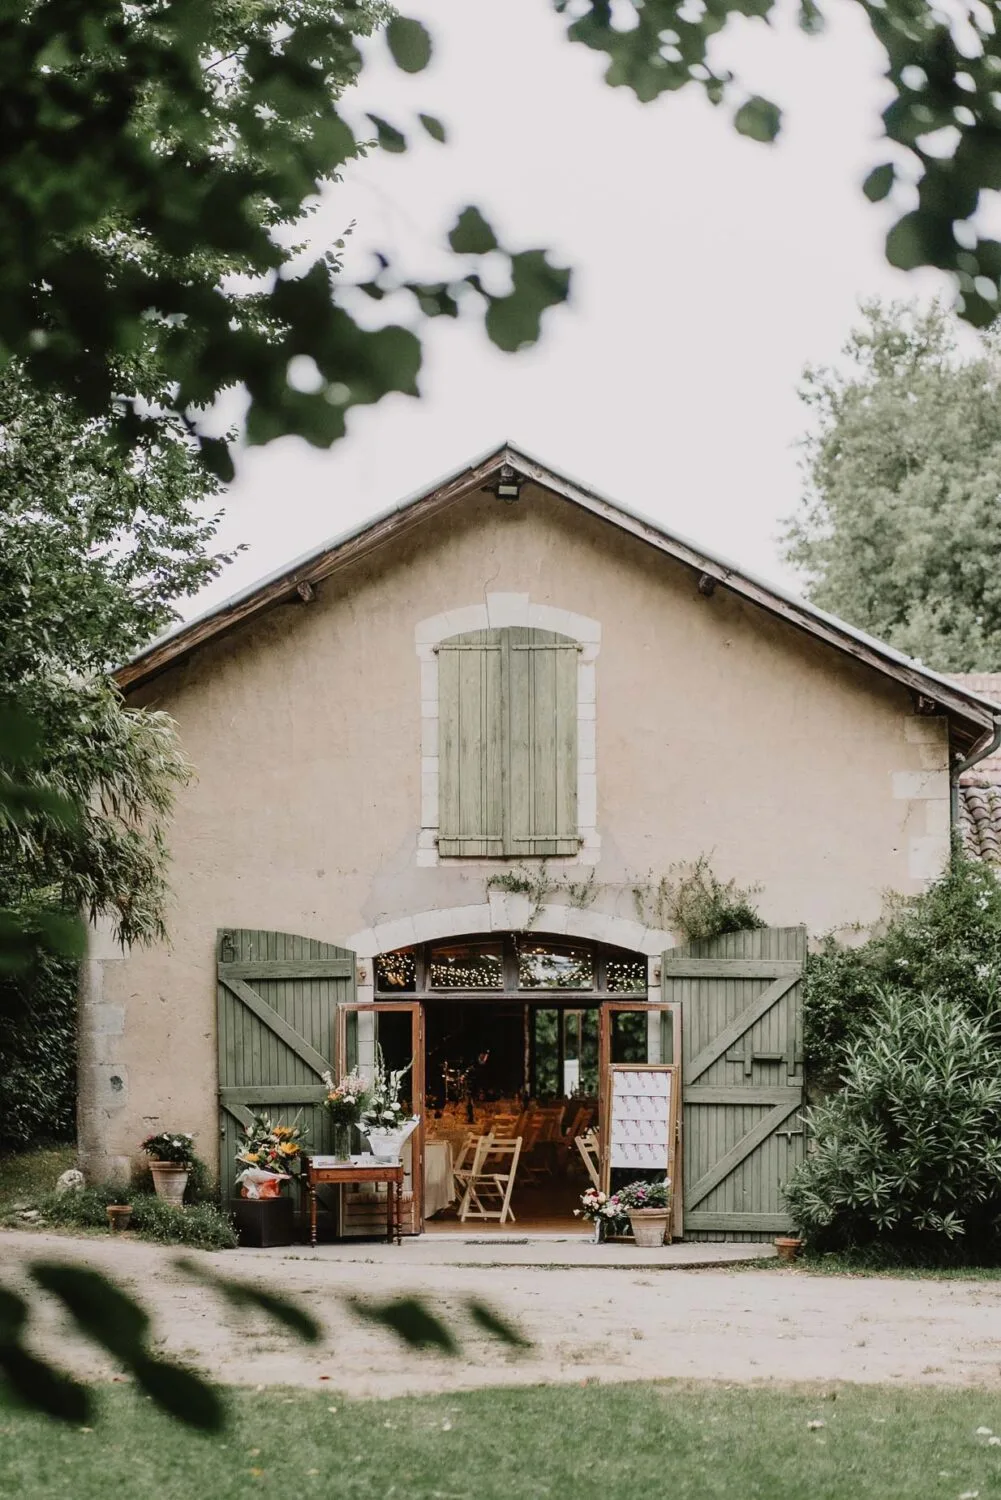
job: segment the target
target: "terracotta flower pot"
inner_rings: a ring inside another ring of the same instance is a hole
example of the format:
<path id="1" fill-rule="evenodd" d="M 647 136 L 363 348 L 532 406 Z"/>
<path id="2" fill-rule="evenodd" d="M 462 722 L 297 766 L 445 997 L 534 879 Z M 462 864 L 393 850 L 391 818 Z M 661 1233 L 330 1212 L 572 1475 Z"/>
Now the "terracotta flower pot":
<path id="1" fill-rule="evenodd" d="M 133 1210 L 131 1205 L 116 1204 L 106 1206 L 111 1232 L 120 1232 L 128 1229 Z"/>
<path id="2" fill-rule="evenodd" d="M 189 1166 L 184 1163 L 175 1163 L 150 1160 L 150 1168 L 156 1193 L 163 1200 L 176 1206 L 182 1206 L 189 1175 Z"/>
<path id="3" fill-rule="evenodd" d="M 667 1206 L 642 1209 L 629 1209 L 628 1212 L 635 1242 L 638 1247 L 649 1248 L 663 1246 L 671 1214 L 671 1209 Z"/>
<path id="4" fill-rule="evenodd" d="M 783 1236 L 775 1239 L 774 1243 L 780 1260 L 786 1263 L 793 1263 L 802 1248 L 803 1242 L 800 1238 Z"/>

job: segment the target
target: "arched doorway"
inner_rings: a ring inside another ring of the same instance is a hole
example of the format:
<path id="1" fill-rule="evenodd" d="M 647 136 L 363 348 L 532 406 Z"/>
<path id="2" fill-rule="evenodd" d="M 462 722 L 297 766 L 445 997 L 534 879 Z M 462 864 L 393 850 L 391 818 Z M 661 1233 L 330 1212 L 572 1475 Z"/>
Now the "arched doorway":
<path id="1" fill-rule="evenodd" d="M 572 1212 L 589 1181 L 586 1148 L 600 1142 L 605 1072 L 611 1063 L 658 1064 L 674 1061 L 676 1032 L 674 1009 L 650 1001 L 647 955 L 611 944 L 528 930 L 469 934 L 393 949 L 374 958 L 372 1001 L 345 1016 L 343 1061 L 347 1067 L 362 1065 L 379 1044 L 390 1068 L 405 1067 L 413 1056 L 413 1108 L 422 1100 L 422 1121 L 412 1166 L 415 1229 L 458 1227 L 451 1169 L 470 1133 L 479 1135 L 498 1126 L 522 1140 L 522 1153 L 511 1200 L 516 1220 L 504 1228 L 560 1231 L 585 1228 Z"/>

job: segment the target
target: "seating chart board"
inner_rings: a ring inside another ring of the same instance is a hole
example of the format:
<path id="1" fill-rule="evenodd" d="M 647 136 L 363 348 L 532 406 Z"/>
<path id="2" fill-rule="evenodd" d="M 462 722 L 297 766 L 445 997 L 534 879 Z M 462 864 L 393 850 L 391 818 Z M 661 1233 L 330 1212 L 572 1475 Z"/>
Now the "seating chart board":
<path id="1" fill-rule="evenodd" d="M 611 1113 L 609 1147 L 609 1164 L 611 1168 L 635 1169 L 638 1174 L 651 1171 L 665 1173 L 673 1179 L 677 1110 L 677 1066 L 612 1064 L 611 1069 Z"/>

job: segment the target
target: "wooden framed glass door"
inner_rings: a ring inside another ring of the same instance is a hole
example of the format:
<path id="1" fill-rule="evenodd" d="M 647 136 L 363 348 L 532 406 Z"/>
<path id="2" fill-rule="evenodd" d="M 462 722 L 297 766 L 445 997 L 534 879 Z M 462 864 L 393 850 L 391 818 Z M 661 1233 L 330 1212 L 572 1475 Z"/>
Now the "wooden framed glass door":
<path id="1" fill-rule="evenodd" d="M 423 1231 L 423 1197 L 425 1110 L 425 1049 L 423 1005 L 418 1002 L 351 1003 L 339 1007 L 335 1054 L 338 1076 L 356 1069 L 367 1082 L 375 1081 L 377 1047 L 381 1047 L 387 1072 L 411 1067 L 401 1086 L 401 1101 L 410 1113 L 418 1114 L 421 1121 L 402 1149 L 405 1172 L 403 1217 L 404 1233 L 419 1234 Z M 385 1206 L 379 1193 L 379 1207 L 370 1209 L 365 1200 L 374 1195 L 343 1189 L 341 1231 L 344 1235 L 379 1234 L 385 1222 Z"/>
<path id="2" fill-rule="evenodd" d="M 611 1180 L 608 1143 L 611 1114 L 611 1068 L 613 1064 L 651 1065 L 681 1064 L 681 1006 L 677 1004 L 614 1000 L 603 1002 L 600 1007 L 599 1030 L 599 1173 L 604 1191 L 609 1191 Z M 675 1151 L 676 1179 L 673 1184 L 674 1218 L 673 1233 L 680 1238 L 682 1231 L 682 1214 L 681 1153 L 679 1140 Z"/>

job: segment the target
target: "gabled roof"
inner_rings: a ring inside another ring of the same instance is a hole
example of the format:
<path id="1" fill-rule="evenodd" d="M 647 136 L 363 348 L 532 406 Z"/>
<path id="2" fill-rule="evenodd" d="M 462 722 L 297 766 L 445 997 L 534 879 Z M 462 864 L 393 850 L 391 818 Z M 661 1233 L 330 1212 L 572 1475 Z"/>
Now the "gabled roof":
<path id="1" fill-rule="evenodd" d="M 123 690 L 138 686 L 186 657 L 202 645 L 276 605 L 310 596 L 314 586 L 354 561 L 496 481 L 505 467 L 693 569 L 708 590 L 719 585 L 905 686 L 928 703 L 930 710 L 951 714 L 962 739 L 973 745 L 1001 719 L 1001 710 L 985 696 L 962 683 L 936 673 L 876 639 L 716 555 L 505 443 L 350 531 L 330 541 L 199 616 L 170 630 L 115 674 Z"/>

